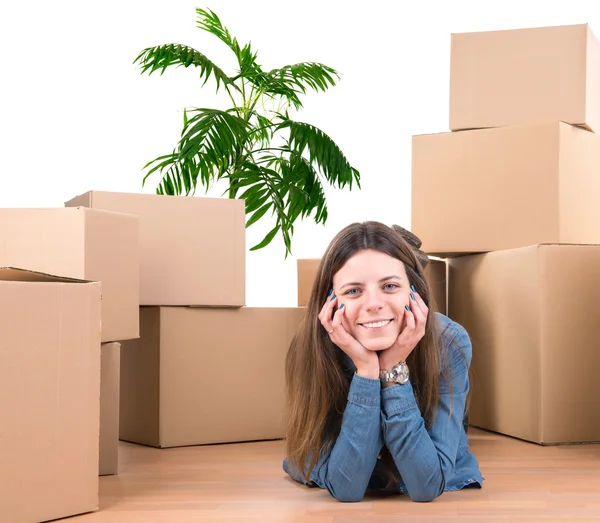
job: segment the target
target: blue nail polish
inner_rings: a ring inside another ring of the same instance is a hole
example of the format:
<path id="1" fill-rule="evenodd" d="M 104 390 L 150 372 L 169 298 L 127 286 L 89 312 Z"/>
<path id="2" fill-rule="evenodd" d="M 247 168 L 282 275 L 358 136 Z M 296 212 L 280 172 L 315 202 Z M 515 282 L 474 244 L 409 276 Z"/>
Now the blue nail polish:
<path id="1" fill-rule="evenodd" d="M 330 300 L 331 301 L 333 301 L 336 297 L 336 296 L 334 293 Z"/>
<path id="2" fill-rule="evenodd" d="M 333 289 L 330 289 L 328 293 L 328 297 L 329 295 L 330 297 L 333 292 Z"/>
<path id="3" fill-rule="evenodd" d="M 344 308 L 344 304 L 341 304 L 339 308 L 340 309 Z"/>
<path id="4" fill-rule="evenodd" d="M 415 300 L 415 297 L 413 293 L 411 291 L 410 296 L 410 298 L 413 300 Z"/>
<path id="5" fill-rule="evenodd" d="M 415 286 L 411 284 L 411 285 L 410 287 L 413 292 L 416 292 L 416 290 Z"/>
<path id="6" fill-rule="evenodd" d="M 410 309 L 408 305 L 406 305 L 405 308 L 407 311 L 410 311 Z"/>

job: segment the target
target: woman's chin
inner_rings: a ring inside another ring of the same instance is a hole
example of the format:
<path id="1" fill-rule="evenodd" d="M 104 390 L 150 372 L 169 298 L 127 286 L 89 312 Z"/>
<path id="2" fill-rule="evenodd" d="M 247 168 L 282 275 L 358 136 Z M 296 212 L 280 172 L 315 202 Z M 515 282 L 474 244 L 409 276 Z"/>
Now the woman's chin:
<path id="1" fill-rule="evenodd" d="M 394 337 L 382 337 L 380 338 L 375 338 L 364 340 L 359 340 L 361 343 L 367 350 L 376 352 L 385 350 L 392 346 L 396 338 Z"/>

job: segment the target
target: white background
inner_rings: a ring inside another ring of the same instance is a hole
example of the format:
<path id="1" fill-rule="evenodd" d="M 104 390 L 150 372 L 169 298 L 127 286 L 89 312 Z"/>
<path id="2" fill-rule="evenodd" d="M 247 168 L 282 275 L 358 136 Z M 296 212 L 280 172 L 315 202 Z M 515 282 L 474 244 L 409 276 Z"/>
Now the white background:
<path id="1" fill-rule="evenodd" d="M 0 8 L 0 207 L 62 207 L 65 200 L 88 190 L 154 192 L 155 183 L 141 188 L 142 166 L 150 160 L 173 149 L 181 129 L 183 107 L 228 108 L 228 98 L 215 95 L 212 80 L 201 89 L 197 70 L 173 69 L 162 75 L 142 76 L 132 62 L 143 48 L 166 43 L 181 43 L 197 48 L 229 73 L 234 73 L 233 55 L 219 40 L 195 27 L 195 7 L 209 8 L 217 12 L 226 27 L 243 43 L 251 41 L 262 66 L 268 69 L 302 61 L 317 61 L 335 68 L 343 75 L 339 84 L 326 93 L 305 97 L 305 109 L 295 118 L 316 125 L 335 140 L 362 175 L 362 191 L 326 190 L 330 216 L 326 227 L 307 221 L 297 225 L 293 243 L 293 256 L 284 261 L 284 244 L 277 238 L 267 249 L 247 254 L 247 304 L 251 306 L 296 306 L 296 258 L 319 257 L 334 234 L 349 222 L 371 219 L 410 227 L 411 135 L 448 131 L 450 43 L 451 33 L 581 23 L 589 23 L 596 35 L 600 37 L 600 7 L 596 0 L 471 0 L 351 1 L 215 0 L 205 3 L 182 0 L 109 0 L 101 2 L 78 0 L 2 2 Z M 247 247 L 255 245 L 271 227 L 258 223 L 247 230 Z M 208 195 L 221 196 L 221 189 Z"/>

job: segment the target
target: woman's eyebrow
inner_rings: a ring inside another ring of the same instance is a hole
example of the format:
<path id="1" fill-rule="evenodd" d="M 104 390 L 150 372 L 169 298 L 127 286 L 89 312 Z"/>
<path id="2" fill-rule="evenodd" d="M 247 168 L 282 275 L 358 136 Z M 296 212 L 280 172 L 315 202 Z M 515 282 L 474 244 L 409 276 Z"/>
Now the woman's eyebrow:
<path id="1" fill-rule="evenodd" d="M 405 279 L 401 276 L 397 275 L 391 275 L 383 278 L 379 280 L 379 283 L 394 279 L 400 280 L 404 280 Z M 348 286 L 358 286 L 362 285 L 362 282 L 350 282 L 343 284 L 340 288 L 340 290 Z"/>

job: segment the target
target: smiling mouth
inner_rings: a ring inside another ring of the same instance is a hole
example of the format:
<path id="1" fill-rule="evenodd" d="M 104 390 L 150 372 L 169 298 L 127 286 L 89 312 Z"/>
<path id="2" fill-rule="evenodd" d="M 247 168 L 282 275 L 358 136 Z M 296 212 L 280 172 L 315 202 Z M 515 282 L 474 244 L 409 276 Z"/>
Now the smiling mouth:
<path id="1" fill-rule="evenodd" d="M 389 320 L 384 320 L 376 322 L 364 323 L 360 324 L 361 326 L 366 328 L 369 329 L 379 328 L 387 326 L 393 320 L 387 319 Z"/>

